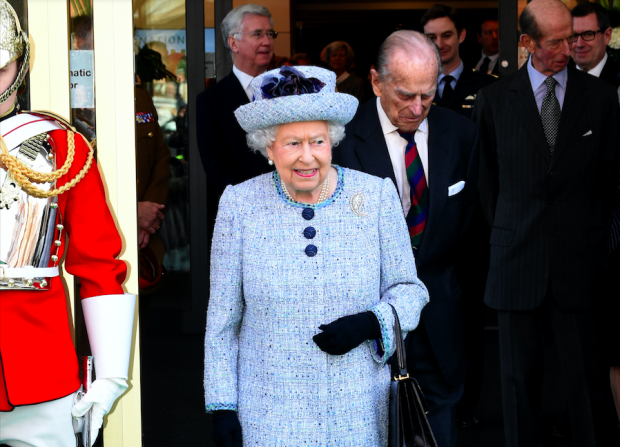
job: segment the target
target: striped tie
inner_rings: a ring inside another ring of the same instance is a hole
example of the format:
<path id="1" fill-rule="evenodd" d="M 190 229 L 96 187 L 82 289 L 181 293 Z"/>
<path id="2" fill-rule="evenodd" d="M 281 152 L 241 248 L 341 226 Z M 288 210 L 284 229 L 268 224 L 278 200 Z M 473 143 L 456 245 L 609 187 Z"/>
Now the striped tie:
<path id="1" fill-rule="evenodd" d="M 423 167 L 416 145 L 414 138 L 415 132 L 402 132 L 398 132 L 407 142 L 405 153 L 405 161 L 407 176 L 411 191 L 411 207 L 406 217 L 406 221 L 409 231 L 412 246 L 416 251 L 420 245 L 428 214 L 428 189 Z"/>

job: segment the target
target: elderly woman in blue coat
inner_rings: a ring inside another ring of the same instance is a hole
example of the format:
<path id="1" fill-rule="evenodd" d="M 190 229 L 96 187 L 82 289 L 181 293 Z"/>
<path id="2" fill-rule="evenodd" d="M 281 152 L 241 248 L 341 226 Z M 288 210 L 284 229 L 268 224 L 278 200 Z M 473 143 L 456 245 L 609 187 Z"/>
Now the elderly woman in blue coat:
<path id="1" fill-rule="evenodd" d="M 382 179 L 331 164 L 331 151 L 344 136 L 344 126 L 354 116 L 358 103 L 354 97 L 335 92 L 335 74 L 316 67 L 284 67 L 256 77 L 251 84 L 255 100 L 234 112 L 251 146 L 275 164 L 275 171 L 227 188 L 221 198 L 212 245 L 210 298 L 206 325 L 204 378 L 206 411 L 213 413 L 216 446 L 345 446 L 382 447 L 387 445 L 390 370 L 385 361 L 395 352 L 392 305 L 398 314 L 403 332 L 414 330 L 428 298 L 427 290 L 417 277 L 410 241 L 397 191 L 390 179 Z"/>

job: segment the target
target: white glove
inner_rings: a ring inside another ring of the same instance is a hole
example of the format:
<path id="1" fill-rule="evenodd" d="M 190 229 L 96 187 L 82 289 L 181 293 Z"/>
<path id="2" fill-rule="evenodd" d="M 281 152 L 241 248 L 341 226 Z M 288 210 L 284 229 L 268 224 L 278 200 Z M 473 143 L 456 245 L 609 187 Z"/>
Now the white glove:
<path id="1" fill-rule="evenodd" d="M 94 381 L 91 385 L 90 389 L 79 402 L 75 404 L 72 410 L 73 417 L 83 417 L 92 406 L 91 442 L 92 447 L 96 439 L 103 422 L 103 418 L 110 410 L 116 400 L 125 392 L 128 387 L 127 383 L 124 379 L 118 378 L 102 378 Z"/>

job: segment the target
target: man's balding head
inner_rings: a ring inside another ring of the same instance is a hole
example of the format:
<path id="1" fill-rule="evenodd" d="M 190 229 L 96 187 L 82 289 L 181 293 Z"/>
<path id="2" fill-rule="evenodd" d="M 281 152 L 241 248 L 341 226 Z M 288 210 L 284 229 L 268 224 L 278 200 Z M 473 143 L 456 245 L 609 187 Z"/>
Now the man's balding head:
<path id="1" fill-rule="evenodd" d="M 540 72 L 549 76 L 564 70 L 570 57 L 570 43 L 573 32 L 571 15 L 567 7 L 559 0 L 534 0 L 526 6 L 522 13 L 519 22 L 522 34 L 521 41 L 532 57 L 532 65 Z"/>
<path id="2" fill-rule="evenodd" d="M 436 46 L 424 35 L 418 32 L 405 30 L 393 32 L 382 44 L 377 55 L 376 71 L 384 81 L 390 80 L 392 61 L 400 61 L 404 58 L 408 64 L 413 63 L 434 66 L 438 77 L 443 69 L 440 56 Z"/>
<path id="3" fill-rule="evenodd" d="M 442 70 L 441 58 L 436 46 L 423 34 L 416 32 L 403 30 L 391 34 L 381 45 L 377 59 L 376 69 L 371 70 L 374 93 L 380 98 L 381 106 L 392 123 L 401 130 L 410 132 L 416 130 L 427 115 L 436 91 L 438 77 Z"/>

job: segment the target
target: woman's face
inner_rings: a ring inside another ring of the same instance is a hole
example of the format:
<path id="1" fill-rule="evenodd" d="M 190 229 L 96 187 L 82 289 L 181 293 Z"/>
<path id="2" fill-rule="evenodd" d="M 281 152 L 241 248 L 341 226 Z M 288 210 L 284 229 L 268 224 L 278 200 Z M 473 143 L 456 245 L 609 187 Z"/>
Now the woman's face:
<path id="1" fill-rule="evenodd" d="M 343 72 L 346 70 L 347 62 L 347 54 L 346 49 L 342 48 L 334 51 L 330 54 L 330 59 L 329 63 L 332 68 L 336 73 Z"/>
<path id="2" fill-rule="evenodd" d="M 295 199 L 300 201 L 299 196 L 305 197 L 309 194 L 311 196 L 319 193 L 323 182 L 329 173 L 331 166 L 331 143 L 329 137 L 328 124 L 324 121 L 314 121 L 283 124 L 278 127 L 276 138 L 271 147 L 267 147 L 268 156 L 274 163 L 278 173 Z"/>

